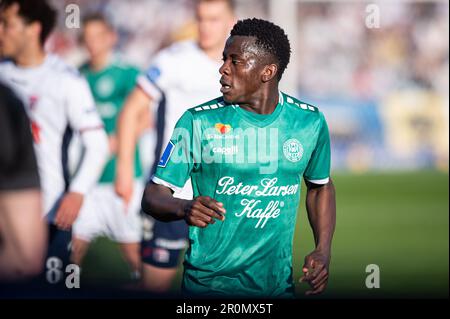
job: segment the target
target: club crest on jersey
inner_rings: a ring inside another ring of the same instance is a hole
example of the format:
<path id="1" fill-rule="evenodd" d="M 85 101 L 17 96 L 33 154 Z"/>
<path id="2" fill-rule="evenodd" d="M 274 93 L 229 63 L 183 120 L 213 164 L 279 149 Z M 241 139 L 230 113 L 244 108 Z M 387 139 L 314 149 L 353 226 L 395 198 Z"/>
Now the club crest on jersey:
<path id="1" fill-rule="evenodd" d="M 103 77 L 97 82 L 96 86 L 97 94 L 104 98 L 109 97 L 107 96 L 111 95 L 115 88 L 114 87 L 114 79 L 110 77 Z"/>
<path id="2" fill-rule="evenodd" d="M 215 124 L 215 128 L 219 133 L 224 134 L 228 133 L 231 129 L 231 125 L 227 124 L 217 123 Z"/>
<path id="3" fill-rule="evenodd" d="M 175 146 L 173 142 L 171 141 L 170 140 L 164 151 L 158 164 L 158 167 L 166 167 L 167 164 L 173 152 Z"/>
<path id="4" fill-rule="evenodd" d="M 283 145 L 283 151 L 284 155 L 289 161 L 293 162 L 297 162 L 302 158 L 304 150 L 302 145 L 297 139 L 293 138 L 292 139 L 288 139 Z"/>

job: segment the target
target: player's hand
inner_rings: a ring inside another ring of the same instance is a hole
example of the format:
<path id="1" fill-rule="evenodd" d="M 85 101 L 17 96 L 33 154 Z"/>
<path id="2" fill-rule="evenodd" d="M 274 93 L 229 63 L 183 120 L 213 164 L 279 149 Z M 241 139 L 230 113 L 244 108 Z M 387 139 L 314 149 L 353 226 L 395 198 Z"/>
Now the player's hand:
<path id="1" fill-rule="evenodd" d="M 130 202 L 133 194 L 133 182 L 134 184 L 133 177 L 133 173 L 132 168 L 120 167 L 119 169 L 118 167 L 115 183 L 115 191 L 117 195 L 123 199 L 126 205 Z"/>
<path id="2" fill-rule="evenodd" d="M 306 295 L 313 295 L 322 293 L 325 289 L 328 283 L 329 271 L 328 273 L 330 258 L 330 254 L 316 250 L 312 252 L 312 253 L 305 257 L 305 261 L 302 270 L 304 274 L 300 279 L 300 282 L 308 282 L 312 289 L 305 292 Z"/>
<path id="3" fill-rule="evenodd" d="M 217 201 L 209 196 L 200 196 L 192 200 L 187 202 L 187 204 L 184 208 L 185 217 L 184 217 L 186 221 L 189 225 L 204 228 L 210 224 L 214 224 L 216 219 L 223 221 L 225 220 L 225 215 L 226 211 L 222 203 Z"/>
<path id="4" fill-rule="evenodd" d="M 77 217 L 83 202 L 83 195 L 79 193 L 73 192 L 68 192 L 63 198 L 58 209 L 55 220 L 55 224 L 61 229 L 65 230 L 69 230 L 72 225 Z"/>

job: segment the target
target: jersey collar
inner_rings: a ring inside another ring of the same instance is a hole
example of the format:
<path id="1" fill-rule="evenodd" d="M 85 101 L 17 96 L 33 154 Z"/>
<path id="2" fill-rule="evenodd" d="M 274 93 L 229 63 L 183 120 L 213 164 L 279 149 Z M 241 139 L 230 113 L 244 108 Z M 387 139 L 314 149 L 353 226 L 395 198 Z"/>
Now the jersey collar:
<path id="1" fill-rule="evenodd" d="M 232 106 L 238 115 L 251 124 L 251 125 L 255 125 L 259 127 L 264 127 L 269 125 L 275 121 L 278 117 L 283 109 L 284 103 L 284 99 L 283 95 L 281 91 L 279 91 L 279 100 L 277 105 L 274 111 L 270 114 L 259 114 L 246 110 L 242 108 L 237 104 L 232 104 Z"/>

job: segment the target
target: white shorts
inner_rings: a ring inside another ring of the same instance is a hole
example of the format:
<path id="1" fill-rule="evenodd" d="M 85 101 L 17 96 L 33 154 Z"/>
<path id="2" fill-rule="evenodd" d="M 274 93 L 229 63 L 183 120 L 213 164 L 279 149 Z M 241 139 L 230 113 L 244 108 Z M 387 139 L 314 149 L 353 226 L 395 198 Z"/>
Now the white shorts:
<path id="1" fill-rule="evenodd" d="M 141 241 L 142 230 L 140 212 L 141 200 L 143 193 L 144 187 L 141 182 L 135 182 L 133 196 L 127 208 L 121 198 L 116 195 L 113 184 L 97 184 L 89 193 L 85 195 L 84 201 L 78 217 L 75 222 L 72 229 L 74 237 L 84 240 L 89 242 L 99 236 L 105 236 L 116 242 L 123 243 L 135 243 Z"/>

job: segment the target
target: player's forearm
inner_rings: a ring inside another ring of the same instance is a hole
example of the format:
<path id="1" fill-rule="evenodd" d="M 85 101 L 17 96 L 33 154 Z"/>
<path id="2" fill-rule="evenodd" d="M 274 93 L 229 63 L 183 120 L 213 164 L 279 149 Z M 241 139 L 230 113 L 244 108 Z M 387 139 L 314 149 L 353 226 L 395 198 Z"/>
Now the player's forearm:
<path id="1" fill-rule="evenodd" d="M 82 162 L 78 171 L 70 185 L 70 191 L 82 194 L 84 194 L 96 184 L 100 176 L 109 157 L 109 145 L 107 136 L 103 129 L 99 130 L 89 131 L 83 132 L 81 137 L 85 151 Z"/>
<path id="2" fill-rule="evenodd" d="M 174 198 L 170 190 L 163 186 L 152 183 L 147 185 L 147 186 L 144 192 L 141 205 L 143 212 L 153 217 L 158 220 L 163 221 L 171 221 L 180 220 L 185 217 L 185 207 L 189 201 L 181 199 Z"/>
<path id="3" fill-rule="evenodd" d="M 148 117 L 148 107 L 151 100 L 141 89 L 136 88 L 127 99 L 125 104 L 119 116 L 117 130 L 118 152 L 118 167 L 133 167 L 134 163 L 134 153 L 138 137 L 141 132 L 142 118 L 144 117 Z"/>
<path id="4" fill-rule="evenodd" d="M 129 166 L 133 166 L 134 162 L 134 153 L 136 142 L 137 136 L 137 132 L 136 130 L 138 122 L 137 115 L 130 108 L 126 106 L 121 113 L 119 117 L 118 126 L 117 136 L 118 146 L 118 165 L 119 167 L 124 165 Z"/>
<path id="5" fill-rule="evenodd" d="M 309 221 L 313 230 L 316 245 L 316 249 L 330 254 L 331 248 L 331 244 L 336 222 L 336 212 L 335 189 L 331 179 L 328 184 L 318 187 L 308 187 L 306 199 L 306 204 Z"/>

